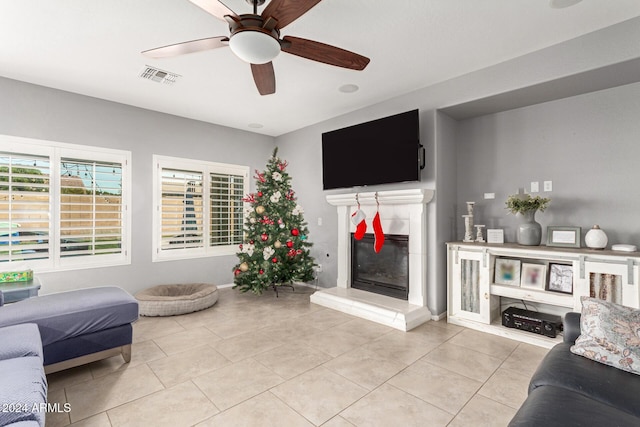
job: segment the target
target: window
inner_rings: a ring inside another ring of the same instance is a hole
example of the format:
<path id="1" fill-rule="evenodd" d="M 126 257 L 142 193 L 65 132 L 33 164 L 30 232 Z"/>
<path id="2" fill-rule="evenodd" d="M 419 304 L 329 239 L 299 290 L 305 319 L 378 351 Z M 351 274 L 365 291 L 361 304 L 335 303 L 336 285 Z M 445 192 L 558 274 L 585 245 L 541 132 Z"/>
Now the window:
<path id="1" fill-rule="evenodd" d="M 130 195 L 128 180 L 130 163 L 130 152 L 4 136 L 0 136 L 0 263 L 15 263 L 42 271 L 129 264 L 129 233 L 130 215 L 127 208 Z"/>
<path id="2" fill-rule="evenodd" d="M 244 166 L 224 164 L 160 156 L 154 156 L 155 183 L 154 194 L 154 261 L 221 255 L 230 255 L 235 253 L 243 238 L 244 210 L 243 197 L 249 190 L 249 168 Z"/>

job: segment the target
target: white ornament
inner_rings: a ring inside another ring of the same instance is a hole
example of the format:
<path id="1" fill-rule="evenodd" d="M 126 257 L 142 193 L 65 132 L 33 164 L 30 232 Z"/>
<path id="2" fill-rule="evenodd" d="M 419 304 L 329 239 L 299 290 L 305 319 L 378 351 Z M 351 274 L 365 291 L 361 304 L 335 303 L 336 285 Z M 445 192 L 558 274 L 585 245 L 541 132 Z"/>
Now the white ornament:
<path id="1" fill-rule="evenodd" d="M 281 195 L 280 191 L 276 191 L 270 198 L 270 201 L 273 203 L 278 203 L 281 197 Z"/>
<path id="2" fill-rule="evenodd" d="M 273 180 L 277 181 L 281 181 L 282 179 L 282 175 L 278 172 L 273 172 L 272 177 Z"/>
<path id="3" fill-rule="evenodd" d="M 302 207 L 303 206 L 297 205 L 296 206 L 292 211 L 292 214 L 297 216 L 305 212 L 304 211 Z"/>
<path id="4" fill-rule="evenodd" d="M 265 247 L 263 250 L 263 256 L 264 260 L 268 260 L 275 252 L 275 251 L 270 245 L 269 247 Z"/>
<path id="5" fill-rule="evenodd" d="M 250 243 L 248 244 L 243 245 L 243 252 L 247 253 L 250 256 L 252 256 L 254 252 L 255 248 L 255 245 Z"/>

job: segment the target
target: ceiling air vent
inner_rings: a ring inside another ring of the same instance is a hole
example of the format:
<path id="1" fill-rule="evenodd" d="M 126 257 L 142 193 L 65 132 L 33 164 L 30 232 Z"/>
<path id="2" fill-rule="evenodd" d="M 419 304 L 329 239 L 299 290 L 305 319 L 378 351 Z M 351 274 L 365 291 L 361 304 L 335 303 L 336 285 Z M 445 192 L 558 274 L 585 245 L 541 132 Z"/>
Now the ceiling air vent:
<path id="1" fill-rule="evenodd" d="M 139 77 L 150 80 L 155 82 L 173 85 L 176 81 L 181 76 L 170 72 L 151 67 L 147 65 L 144 70 L 140 73 Z"/>

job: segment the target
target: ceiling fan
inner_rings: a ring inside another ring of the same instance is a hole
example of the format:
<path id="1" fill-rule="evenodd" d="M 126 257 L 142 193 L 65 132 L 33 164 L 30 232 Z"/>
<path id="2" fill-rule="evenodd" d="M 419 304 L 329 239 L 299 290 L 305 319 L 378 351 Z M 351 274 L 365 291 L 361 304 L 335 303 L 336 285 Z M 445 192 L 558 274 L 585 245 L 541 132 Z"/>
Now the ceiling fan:
<path id="1" fill-rule="evenodd" d="M 282 51 L 308 59 L 340 67 L 357 70 L 363 70 L 369 62 L 369 58 L 343 49 L 307 39 L 289 36 L 280 37 L 280 30 L 297 19 L 322 0 L 271 0 L 259 16 L 257 12 L 258 7 L 265 3 L 265 0 L 244 0 L 253 6 L 253 13 L 238 15 L 218 0 L 188 0 L 219 19 L 229 23 L 230 35 L 199 39 L 148 50 L 141 53 L 152 58 L 161 58 L 170 57 L 228 46 L 243 61 L 250 63 L 254 80 L 260 95 L 275 94 L 275 77 L 272 60 Z"/>

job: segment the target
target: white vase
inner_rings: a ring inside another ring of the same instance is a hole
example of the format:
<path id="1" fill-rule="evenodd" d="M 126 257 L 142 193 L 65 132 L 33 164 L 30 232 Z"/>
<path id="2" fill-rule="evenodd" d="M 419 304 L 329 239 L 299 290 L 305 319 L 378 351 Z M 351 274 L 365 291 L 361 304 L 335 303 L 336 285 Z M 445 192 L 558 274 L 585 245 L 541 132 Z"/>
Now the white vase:
<path id="1" fill-rule="evenodd" d="M 587 232 L 585 236 L 585 245 L 590 248 L 595 249 L 602 249 L 606 248 L 608 241 L 607 235 L 598 225 L 594 225 L 592 229 Z"/>

